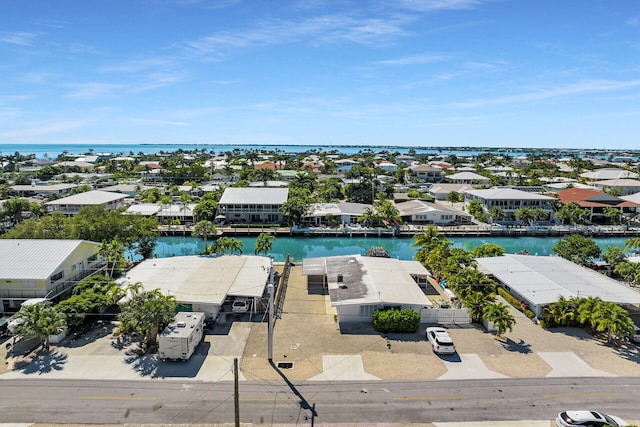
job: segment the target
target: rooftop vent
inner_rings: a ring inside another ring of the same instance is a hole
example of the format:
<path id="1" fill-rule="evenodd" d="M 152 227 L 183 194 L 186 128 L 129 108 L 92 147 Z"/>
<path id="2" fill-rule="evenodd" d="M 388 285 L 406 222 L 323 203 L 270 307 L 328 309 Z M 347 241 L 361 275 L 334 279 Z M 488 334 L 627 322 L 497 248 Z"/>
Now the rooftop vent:
<path id="1" fill-rule="evenodd" d="M 183 328 L 186 327 L 186 322 L 182 321 L 178 321 L 180 322 L 177 322 L 177 327 Z"/>

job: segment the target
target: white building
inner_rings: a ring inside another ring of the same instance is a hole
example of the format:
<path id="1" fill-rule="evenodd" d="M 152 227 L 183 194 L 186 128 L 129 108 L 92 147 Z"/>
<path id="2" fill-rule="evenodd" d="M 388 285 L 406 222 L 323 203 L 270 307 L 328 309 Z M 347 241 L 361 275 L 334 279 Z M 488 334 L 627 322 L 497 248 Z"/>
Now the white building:
<path id="1" fill-rule="evenodd" d="M 358 218 L 362 216 L 366 208 L 373 208 L 372 205 L 366 204 L 344 202 L 338 202 L 334 203 L 315 203 L 310 205 L 306 213 L 302 218 L 303 225 L 314 226 L 329 225 L 329 215 L 333 217 L 338 225 L 349 225 L 358 223 Z"/>
<path id="2" fill-rule="evenodd" d="M 391 258 L 368 257 L 359 255 L 349 255 L 317 258 L 307 258 L 303 260 L 302 274 L 308 277 L 308 288 L 327 289 L 331 302 L 331 306 L 336 308 L 339 323 L 358 322 L 370 322 L 374 310 L 389 307 L 413 310 L 420 313 L 422 309 L 432 307 L 431 303 L 418 284 L 419 281 L 425 281 L 429 273 L 418 261 L 401 261 Z"/>
<path id="3" fill-rule="evenodd" d="M 541 209 L 545 211 L 549 216 L 549 220 L 553 220 L 554 209 L 553 205 L 555 200 L 554 198 L 540 194 L 509 188 L 493 188 L 481 190 L 470 190 L 465 193 L 465 211 L 471 200 L 477 200 L 482 204 L 484 212 L 488 213 L 493 207 L 497 207 L 501 208 L 505 216 L 501 221 L 509 222 L 515 220 L 514 215 L 515 211 L 522 208 Z"/>
<path id="4" fill-rule="evenodd" d="M 226 188 L 218 204 L 218 215 L 223 215 L 226 222 L 269 223 L 281 223 L 285 220 L 282 210 L 282 205 L 288 200 L 288 188 L 240 188 L 232 187 Z"/>
<path id="5" fill-rule="evenodd" d="M 471 223 L 473 216 L 458 209 L 439 204 L 436 204 L 420 200 L 412 200 L 395 204 L 403 221 L 409 222 L 415 224 L 430 224 L 441 225 L 464 224 Z"/>
<path id="6" fill-rule="evenodd" d="M 156 289 L 167 295 L 173 295 L 186 311 L 204 312 L 210 318 L 216 318 L 222 311 L 226 298 L 243 297 L 251 299 L 253 313 L 260 311 L 266 300 L 265 290 L 268 283 L 271 261 L 269 257 L 225 255 L 217 257 L 201 256 L 189 256 L 151 259 L 145 260 L 132 269 L 117 282 L 124 287 L 140 281 L 145 291 Z"/>
<path id="7" fill-rule="evenodd" d="M 60 212 L 68 216 L 76 215 L 83 207 L 90 206 L 101 206 L 108 210 L 112 210 L 124 206 L 124 201 L 128 196 L 127 194 L 115 193 L 107 191 L 95 190 L 81 193 L 44 203 L 46 208 L 51 213 L 56 212 Z"/>
<path id="8" fill-rule="evenodd" d="M 596 271 L 580 266 L 561 257 L 550 256 L 512 255 L 507 254 L 503 256 L 482 258 L 477 259 L 479 270 L 496 278 L 500 285 L 517 298 L 527 304 L 529 309 L 534 312 L 536 316 L 541 317 L 543 308 L 557 301 L 561 297 L 569 298 L 596 297 L 602 300 L 622 304 L 640 304 L 640 293 L 629 287 Z"/>

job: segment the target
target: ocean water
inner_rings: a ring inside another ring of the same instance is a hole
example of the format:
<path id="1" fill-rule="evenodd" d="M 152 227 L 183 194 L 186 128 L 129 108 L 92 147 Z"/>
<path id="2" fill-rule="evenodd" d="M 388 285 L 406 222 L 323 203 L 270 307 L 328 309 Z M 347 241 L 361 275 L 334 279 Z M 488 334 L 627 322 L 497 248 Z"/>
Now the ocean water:
<path id="1" fill-rule="evenodd" d="M 369 150 L 376 152 L 387 150 L 406 154 L 412 149 L 418 154 L 453 154 L 460 157 L 467 156 L 474 156 L 482 152 L 486 152 L 514 156 L 528 155 L 532 150 L 508 149 L 493 148 L 484 150 L 475 148 L 466 149 L 438 147 L 375 146 L 340 146 L 328 145 L 319 147 L 307 145 L 264 145 L 260 146 L 246 145 L 174 144 L 126 144 L 121 145 L 113 144 L 75 144 L 71 145 L 59 144 L 1 144 L 0 149 L 0 154 L 11 154 L 18 152 L 23 155 L 35 155 L 38 159 L 55 158 L 65 151 L 69 154 L 85 154 L 89 152 L 98 153 L 125 154 L 150 154 L 162 152 L 172 152 L 179 149 L 188 150 L 205 150 L 216 153 L 221 153 L 237 149 L 256 149 L 270 151 L 280 150 L 286 153 L 299 153 L 314 149 L 321 149 L 325 152 L 335 150 L 347 155 L 353 155 L 362 150 Z"/>

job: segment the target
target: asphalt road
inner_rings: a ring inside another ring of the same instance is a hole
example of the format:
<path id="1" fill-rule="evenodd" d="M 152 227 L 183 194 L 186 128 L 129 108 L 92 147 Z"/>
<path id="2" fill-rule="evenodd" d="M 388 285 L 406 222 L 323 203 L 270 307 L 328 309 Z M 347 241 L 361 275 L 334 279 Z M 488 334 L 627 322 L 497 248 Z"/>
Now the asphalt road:
<path id="1" fill-rule="evenodd" d="M 240 421 L 244 423 L 286 423 L 309 425 L 315 407 L 314 423 L 414 423 L 535 419 L 553 419 L 558 412 L 570 408 L 595 409 L 615 414 L 627 419 L 640 419 L 640 378 L 560 378 L 393 382 L 386 381 L 364 382 L 305 382 L 295 385 L 286 382 L 240 382 Z M 233 382 L 126 381 L 64 380 L 0 380 L 0 422 L 9 423 L 31 422 L 46 423 L 137 423 L 170 424 L 231 423 L 234 419 Z"/>

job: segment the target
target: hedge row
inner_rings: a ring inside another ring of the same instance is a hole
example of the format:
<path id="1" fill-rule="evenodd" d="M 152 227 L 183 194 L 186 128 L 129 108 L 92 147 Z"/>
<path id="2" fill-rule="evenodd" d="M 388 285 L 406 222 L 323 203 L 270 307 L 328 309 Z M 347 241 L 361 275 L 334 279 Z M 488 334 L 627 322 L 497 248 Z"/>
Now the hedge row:
<path id="1" fill-rule="evenodd" d="M 532 311 L 527 308 L 525 304 L 520 302 L 520 301 L 505 290 L 505 289 L 498 287 L 498 294 L 504 298 L 511 305 L 518 310 L 524 313 L 528 318 L 532 319 L 536 316 Z"/>
<path id="2" fill-rule="evenodd" d="M 402 309 L 391 308 L 387 309 L 382 309 L 374 311 L 372 318 L 373 327 L 377 331 L 385 333 L 393 332 L 398 333 L 414 333 L 419 329 L 420 321 L 420 315 L 419 313 L 409 309 Z"/>

